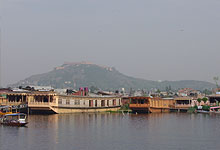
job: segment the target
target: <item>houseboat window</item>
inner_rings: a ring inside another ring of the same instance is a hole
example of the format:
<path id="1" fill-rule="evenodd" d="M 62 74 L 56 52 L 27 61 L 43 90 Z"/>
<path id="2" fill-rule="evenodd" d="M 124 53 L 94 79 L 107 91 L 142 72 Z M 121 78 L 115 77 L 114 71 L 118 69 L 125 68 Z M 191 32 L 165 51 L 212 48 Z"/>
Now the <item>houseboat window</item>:
<path id="1" fill-rule="evenodd" d="M 80 105 L 80 100 L 75 100 L 75 105 Z"/>
<path id="2" fill-rule="evenodd" d="M 142 99 L 141 101 L 140 99 L 140 104 L 144 104 L 145 102 L 146 101 Z"/>
<path id="3" fill-rule="evenodd" d="M 107 106 L 109 106 L 109 100 L 107 100 Z"/>
<path id="4" fill-rule="evenodd" d="M 70 105 L 74 105 L 74 100 L 70 100 Z"/>
<path id="5" fill-rule="evenodd" d="M 49 102 L 48 97 L 43 97 L 43 102 Z"/>
<path id="6" fill-rule="evenodd" d="M 66 104 L 66 99 L 63 99 L 62 102 L 62 104 Z"/>
<path id="7" fill-rule="evenodd" d="M 25 115 L 20 115 L 20 119 L 25 119 Z"/>
<path id="8" fill-rule="evenodd" d="M 12 119 L 13 120 L 17 120 L 18 118 L 18 116 L 12 116 L 11 120 Z"/>
<path id="9" fill-rule="evenodd" d="M 58 99 L 58 104 L 62 104 L 62 99 Z"/>
<path id="10" fill-rule="evenodd" d="M 116 100 L 114 98 L 113 102 L 113 106 L 116 106 Z"/>
<path id="11" fill-rule="evenodd" d="M 3 109 L 1 110 L 0 111 L 4 113 L 6 112 L 6 109 Z"/>
<path id="12" fill-rule="evenodd" d="M 95 107 L 97 107 L 97 100 L 95 100 Z"/>
<path id="13" fill-rule="evenodd" d="M 89 107 L 93 107 L 93 100 L 89 100 Z"/>
<path id="14" fill-rule="evenodd" d="M 101 105 L 102 107 L 105 106 L 105 100 L 101 100 Z"/>
<path id="15" fill-rule="evenodd" d="M 66 100 L 66 104 L 70 105 L 68 104 L 70 104 L 70 100 Z"/>
<path id="16" fill-rule="evenodd" d="M 134 104 L 137 104 L 137 100 L 132 100 L 133 105 Z"/>

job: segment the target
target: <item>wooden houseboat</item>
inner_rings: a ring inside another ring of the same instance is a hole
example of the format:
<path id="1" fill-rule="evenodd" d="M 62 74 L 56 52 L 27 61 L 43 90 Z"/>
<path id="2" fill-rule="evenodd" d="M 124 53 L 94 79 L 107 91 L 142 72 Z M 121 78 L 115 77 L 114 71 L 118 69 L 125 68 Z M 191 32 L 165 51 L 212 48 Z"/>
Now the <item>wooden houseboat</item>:
<path id="1" fill-rule="evenodd" d="M 129 106 L 131 110 L 135 113 L 149 113 L 150 111 L 150 97 L 129 97 L 130 99 L 130 104 Z"/>

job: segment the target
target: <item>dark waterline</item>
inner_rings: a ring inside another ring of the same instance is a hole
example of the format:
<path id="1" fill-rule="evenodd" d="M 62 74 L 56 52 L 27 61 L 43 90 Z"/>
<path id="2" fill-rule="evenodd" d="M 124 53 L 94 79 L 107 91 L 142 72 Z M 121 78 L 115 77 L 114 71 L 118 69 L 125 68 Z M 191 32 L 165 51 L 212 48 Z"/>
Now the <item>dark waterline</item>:
<path id="1" fill-rule="evenodd" d="M 116 114 L 104 113 L 102 114 L 59 114 L 51 115 L 30 115 L 28 119 L 29 123 L 27 128 L 23 128 L 0 126 L 0 150 L 9 150 L 13 149 L 20 150 L 149 150 L 206 150 L 220 150 L 220 115 L 198 114 L 176 113 L 161 113 L 137 115 L 133 114 Z"/>

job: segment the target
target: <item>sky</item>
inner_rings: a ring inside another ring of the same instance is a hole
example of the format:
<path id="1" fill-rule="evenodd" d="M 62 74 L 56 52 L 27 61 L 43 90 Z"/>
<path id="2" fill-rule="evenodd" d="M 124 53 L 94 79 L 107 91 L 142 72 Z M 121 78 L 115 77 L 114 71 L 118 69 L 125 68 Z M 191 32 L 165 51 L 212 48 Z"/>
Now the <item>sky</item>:
<path id="1" fill-rule="evenodd" d="M 114 67 L 122 73 L 130 76 L 152 80 L 200 80 L 213 82 L 213 76 L 220 76 L 220 0 L 0 0 L 1 53 L 1 79 L 4 86 L 26 78 L 32 75 L 47 72 L 51 70 L 55 67 L 61 65 L 65 62 L 75 62 L 88 61 L 96 64 Z"/>

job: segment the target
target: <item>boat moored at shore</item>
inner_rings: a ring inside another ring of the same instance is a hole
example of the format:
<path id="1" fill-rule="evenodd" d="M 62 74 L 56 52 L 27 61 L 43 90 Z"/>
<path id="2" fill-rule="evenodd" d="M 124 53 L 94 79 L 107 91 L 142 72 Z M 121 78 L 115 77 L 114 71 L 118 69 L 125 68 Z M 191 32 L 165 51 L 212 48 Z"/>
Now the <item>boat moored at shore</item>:
<path id="1" fill-rule="evenodd" d="M 20 113 L 17 113 L 13 114 L 7 114 L 3 116 L 0 120 L 0 124 L 2 125 L 11 126 L 15 126 L 20 127 L 25 126 L 29 123 L 26 121 L 27 116 L 26 118 L 26 114 Z"/>

